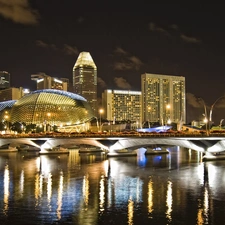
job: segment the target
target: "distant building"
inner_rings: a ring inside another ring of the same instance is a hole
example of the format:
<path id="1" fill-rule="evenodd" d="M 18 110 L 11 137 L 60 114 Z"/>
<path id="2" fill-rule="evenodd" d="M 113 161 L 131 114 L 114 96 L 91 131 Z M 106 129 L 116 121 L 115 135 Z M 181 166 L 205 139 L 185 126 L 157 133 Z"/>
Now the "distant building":
<path id="1" fill-rule="evenodd" d="M 68 91 L 69 79 L 65 78 L 58 78 L 52 77 L 43 73 L 37 73 L 39 74 L 35 74 L 31 75 L 31 80 L 32 80 L 36 81 L 37 85 L 37 90 L 48 89 L 54 89 Z"/>
<path id="2" fill-rule="evenodd" d="M 18 88 L 13 87 L 5 89 L 4 90 L 0 90 L 0 102 L 5 101 L 13 100 L 17 100 L 19 99 L 26 94 L 29 93 L 29 90 L 21 88 L 23 87 Z"/>
<path id="3" fill-rule="evenodd" d="M 74 93 L 75 93 L 84 97 L 89 103 L 95 115 L 97 115 L 97 68 L 89 52 L 81 52 L 78 57 L 76 62 L 73 68 L 73 85 Z"/>
<path id="4" fill-rule="evenodd" d="M 146 73 L 141 75 L 142 104 L 142 113 L 143 121 L 158 122 L 161 124 L 168 124 L 172 122 L 178 124 L 186 122 L 186 112 L 185 77 L 180 76 L 176 76 L 156 74 L 150 74 Z"/>
<path id="5" fill-rule="evenodd" d="M 0 71 L 0 90 L 9 88 L 11 86 L 10 81 L 10 73 L 9 73 L 5 71 Z"/>
<path id="6" fill-rule="evenodd" d="M 118 90 L 108 90 L 110 89 L 103 91 L 102 95 L 103 109 L 104 107 L 103 117 L 110 121 L 125 121 L 129 120 L 133 122 L 140 123 L 141 121 L 141 93 L 140 91 Z"/>

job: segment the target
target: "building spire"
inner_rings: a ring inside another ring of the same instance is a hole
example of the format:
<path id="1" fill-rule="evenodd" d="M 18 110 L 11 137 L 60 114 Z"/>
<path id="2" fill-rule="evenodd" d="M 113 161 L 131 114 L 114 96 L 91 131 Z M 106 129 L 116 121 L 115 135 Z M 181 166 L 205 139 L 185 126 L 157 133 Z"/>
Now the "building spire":
<path id="1" fill-rule="evenodd" d="M 97 68 L 89 52 L 81 52 L 79 55 L 77 60 L 74 66 L 74 69 L 81 66 L 90 66 L 94 68 L 94 69 L 98 69 Z"/>

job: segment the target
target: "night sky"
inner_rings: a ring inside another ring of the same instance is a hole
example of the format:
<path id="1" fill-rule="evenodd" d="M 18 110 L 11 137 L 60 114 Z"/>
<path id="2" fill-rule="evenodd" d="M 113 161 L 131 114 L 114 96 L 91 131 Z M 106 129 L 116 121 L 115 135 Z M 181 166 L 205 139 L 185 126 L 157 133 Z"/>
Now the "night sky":
<path id="1" fill-rule="evenodd" d="M 225 55 L 225 16 L 223 4 L 172 4 L 161 4 L 147 3 L 143 1 L 126 1 L 100 1 L 52 0 L 0 0 L 0 70 L 8 71 L 11 75 L 11 86 L 29 88 L 34 91 L 36 84 L 31 79 L 31 74 L 42 72 L 54 77 L 69 78 L 72 83 L 72 69 L 80 52 L 89 51 L 98 69 L 98 94 L 99 98 L 104 89 L 120 89 L 141 90 L 141 73 L 156 73 L 170 75 L 184 76 L 186 80 L 187 104 L 187 123 L 194 119 L 201 119 L 204 107 L 197 99 L 202 98 L 209 107 L 221 96 L 225 93 L 224 63 Z M 221 99 L 215 106 L 213 113 L 213 119 L 217 124 L 225 115 L 225 100 Z M 96 2 L 106 2 L 101 4 Z"/>

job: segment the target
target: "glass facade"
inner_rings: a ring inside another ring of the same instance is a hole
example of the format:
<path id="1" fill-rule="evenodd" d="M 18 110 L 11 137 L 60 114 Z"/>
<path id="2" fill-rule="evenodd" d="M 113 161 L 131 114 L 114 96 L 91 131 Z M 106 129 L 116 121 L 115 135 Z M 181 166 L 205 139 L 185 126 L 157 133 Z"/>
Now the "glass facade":
<path id="1" fill-rule="evenodd" d="M 81 125 L 86 123 L 94 117 L 91 109 L 86 99 L 78 95 L 69 92 L 51 89 L 46 89 L 42 90 L 38 90 L 26 95 L 18 100 L 11 103 L 11 108 L 9 114 L 9 121 L 12 123 L 19 122 L 23 122 L 27 124 L 34 124 L 38 125 L 47 123 L 53 126 L 53 125 L 61 127 Z M 7 105 L 8 104 L 4 103 L 0 103 L 0 109 L 3 117 L 4 113 L 3 112 Z"/>

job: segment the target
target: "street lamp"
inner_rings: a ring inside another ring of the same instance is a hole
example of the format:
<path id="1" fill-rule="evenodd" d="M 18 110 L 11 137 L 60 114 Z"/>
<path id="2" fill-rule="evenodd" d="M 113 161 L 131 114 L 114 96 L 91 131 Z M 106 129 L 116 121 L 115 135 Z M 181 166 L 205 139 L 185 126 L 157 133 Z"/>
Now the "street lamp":
<path id="1" fill-rule="evenodd" d="M 9 128 L 9 124 L 8 120 L 9 118 L 8 111 L 5 111 L 4 119 L 6 124 L 6 129 L 8 132 Z"/>
<path id="2" fill-rule="evenodd" d="M 108 103 L 109 110 L 109 114 L 110 126 L 110 134 L 112 130 L 112 112 L 110 103 Z"/>
<path id="3" fill-rule="evenodd" d="M 211 106 L 209 116 L 209 121 L 212 122 L 212 116 L 213 108 L 217 102 L 221 99 L 225 97 L 224 95 L 222 96 L 221 96 L 218 98 L 216 100 Z"/>
<path id="4" fill-rule="evenodd" d="M 105 111 L 102 109 L 99 110 L 100 118 L 100 122 L 99 124 L 100 128 L 100 132 L 101 130 L 101 114 Z"/>
<path id="5" fill-rule="evenodd" d="M 150 129 L 150 121 L 151 123 L 150 117 L 151 107 L 149 105 L 148 110 L 148 125 Z"/>
<path id="6" fill-rule="evenodd" d="M 98 118 L 96 117 L 95 116 L 97 128 L 98 132 L 100 128 L 99 127 Z"/>
<path id="7" fill-rule="evenodd" d="M 165 118 L 166 125 L 167 127 L 167 124 L 170 120 L 170 124 L 171 122 L 170 117 L 168 115 L 168 111 L 169 111 L 171 106 L 169 105 L 171 104 L 167 104 L 166 107 L 166 120 Z"/>
<path id="8" fill-rule="evenodd" d="M 52 130 L 51 129 L 51 119 L 50 119 L 51 117 L 51 113 L 47 113 L 48 121 L 49 127 L 48 131 Z"/>
<path id="9" fill-rule="evenodd" d="M 222 123 L 224 119 L 221 119 L 220 122 L 219 126 L 221 130 L 222 124 Z"/>
<path id="10" fill-rule="evenodd" d="M 204 100 L 201 98 L 198 99 L 203 103 L 205 114 L 204 113 L 205 119 L 204 119 L 206 127 L 206 131 L 207 137 L 209 135 L 208 124 L 208 120 L 207 116 L 208 118 L 207 113 L 206 106 Z"/>

